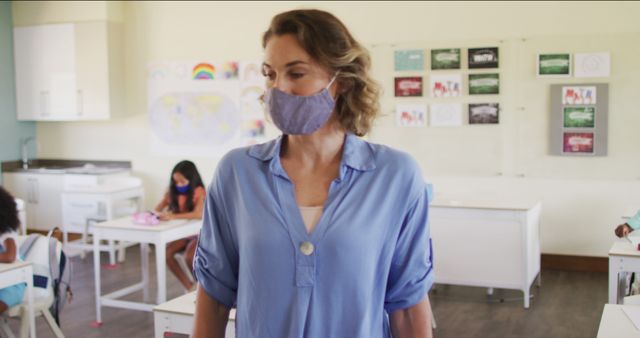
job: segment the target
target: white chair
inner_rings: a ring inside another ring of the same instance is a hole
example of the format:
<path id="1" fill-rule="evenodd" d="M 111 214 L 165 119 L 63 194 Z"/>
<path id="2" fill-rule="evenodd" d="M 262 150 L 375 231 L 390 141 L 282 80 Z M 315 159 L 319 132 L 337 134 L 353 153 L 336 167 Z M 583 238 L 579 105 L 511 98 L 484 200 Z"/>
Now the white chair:
<path id="1" fill-rule="evenodd" d="M 34 287 L 34 315 L 37 317 L 41 315 L 45 318 L 52 331 L 57 338 L 64 338 L 64 334 L 58 326 L 49 310 L 54 300 L 54 296 L 49 264 L 49 242 L 46 236 L 40 236 L 34 243 L 25 260 L 26 261 L 32 262 L 34 274 L 47 277 L 46 288 Z M 11 308 L 2 315 L 0 321 L 0 331 L 5 336 L 11 338 L 15 338 L 8 324 L 8 318 L 20 318 L 21 325 L 20 326 L 21 336 L 26 337 L 26 332 L 28 332 L 28 319 L 26 301 L 26 294 L 23 303 Z M 57 242 L 56 252 L 59 262 L 62 250 L 62 244 Z M 18 247 L 23 243 L 27 236 L 18 236 L 17 242 Z"/>

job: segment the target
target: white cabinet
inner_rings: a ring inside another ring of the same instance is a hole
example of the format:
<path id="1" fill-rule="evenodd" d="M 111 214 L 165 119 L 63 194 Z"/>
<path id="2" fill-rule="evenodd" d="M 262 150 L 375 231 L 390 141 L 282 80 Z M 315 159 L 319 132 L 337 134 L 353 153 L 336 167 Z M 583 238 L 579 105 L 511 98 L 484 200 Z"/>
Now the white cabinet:
<path id="1" fill-rule="evenodd" d="M 540 259 L 539 222 L 541 210 L 541 202 L 535 201 L 512 199 L 492 200 L 486 196 L 459 196 L 453 200 L 438 198 L 436 194 L 436 199 L 430 204 L 429 217 L 433 248 L 435 283 L 522 290 L 524 294 L 524 307 L 529 308 L 530 287 L 540 272 Z"/>
<path id="2" fill-rule="evenodd" d="M 27 228 L 38 230 L 48 230 L 54 227 L 62 227 L 61 199 L 64 183 L 64 175 L 60 174 L 7 173 L 3 173 L 3 181 L 6 188 L 15 197 L 24 200 L 25 204 L 27 224 Z"/>
<path id="3" fill-rule="evenodd" d="M 100 22 L 84 22 L 20 27 L 14 27 L 14 39 L 17 115 L 19 120 L 54 121 L 85 120 L 104 120 L 122 111 L 123 89 L 123 66 L 121 28 L 118 23 Z"/>

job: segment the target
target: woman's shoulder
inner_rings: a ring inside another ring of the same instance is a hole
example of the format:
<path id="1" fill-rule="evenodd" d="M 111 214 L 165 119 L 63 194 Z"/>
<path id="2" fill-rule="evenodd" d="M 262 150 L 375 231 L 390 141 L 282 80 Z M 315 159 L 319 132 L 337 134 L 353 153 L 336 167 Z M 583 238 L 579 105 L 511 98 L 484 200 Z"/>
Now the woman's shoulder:
<path id="1" fill-rule="evenodd" d="M 376 167 L 383 169 L 387 168 L 395 171 L 399 173 L 418 173 L 421 171 L 419 165 L 412 155 L 406 152 L 386 145 L 367 142 L 372 151 L 373 155 L 375 159 Z"/>
<path id="2" fill-rule="evenodd" d="M 219 170 L 227 170 L 233 168 L 234 170 L 240 168 L 244 165 L 250 165 L 269 160 L 274 156 L 278 144 L 279 138 L 268 141 L 267 142 L 233 149 L 226 153 L 221 159 L 218 166 Z"/>

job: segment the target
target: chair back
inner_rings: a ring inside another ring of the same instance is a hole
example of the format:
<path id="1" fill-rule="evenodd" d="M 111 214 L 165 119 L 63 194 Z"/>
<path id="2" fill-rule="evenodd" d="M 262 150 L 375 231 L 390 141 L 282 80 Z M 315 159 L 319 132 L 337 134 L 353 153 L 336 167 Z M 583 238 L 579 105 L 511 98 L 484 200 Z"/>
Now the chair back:
<path id="1" fill-rule="evenodd" d="M 54 299 L 51 274 L 49 252 L 49 239 L 45 236 L 38 235 L 35 239 L 31 247 L 27 253 L 22 259 L 32 263 L 34 278 L 34 301 L 37 302 L 46 301 L 48 306 L 50 306 Z M 17 236 L 17 245 L 19 249 L 29 236 Z M 62 250 L 62 245 L 58 242 L 56 249 L 57 256 L 60 257 Z M 25 297 L 22 301 L 26 301 L 26 293 Z"/>

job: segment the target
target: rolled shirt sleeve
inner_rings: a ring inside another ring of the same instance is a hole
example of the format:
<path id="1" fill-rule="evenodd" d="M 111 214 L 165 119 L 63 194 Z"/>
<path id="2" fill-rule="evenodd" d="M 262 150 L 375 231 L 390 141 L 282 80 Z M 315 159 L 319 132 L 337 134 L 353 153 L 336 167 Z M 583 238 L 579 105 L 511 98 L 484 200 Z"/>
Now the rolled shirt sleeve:
<path id="1" fill-rule="evenodd" d="M 216 184 L 216 179 L 214 176 L 205 204 L 204 217 L 194 261 L 194 271 L 198 282 L 210 296 L 228 308 L 235 306 L 238 286 L 238 252 L 234 244 L 232 233 L 224 212 L 224 202 L 218 192 Z"/>
<path id="2" fill-rule="evenodd" d="M 426 185 L 422 193 L 412 205 L 406 214 L 401 228 L 392 260 L 387 286 L 385 300 L 385 310 L 389 313 L 414 306 L 422 301 L 431 287 L 434 281 L 431 240 L 429 235 L 428 216 L 429 193 Z"/>

